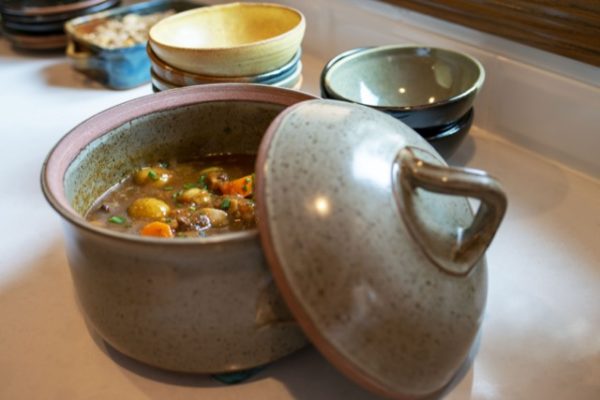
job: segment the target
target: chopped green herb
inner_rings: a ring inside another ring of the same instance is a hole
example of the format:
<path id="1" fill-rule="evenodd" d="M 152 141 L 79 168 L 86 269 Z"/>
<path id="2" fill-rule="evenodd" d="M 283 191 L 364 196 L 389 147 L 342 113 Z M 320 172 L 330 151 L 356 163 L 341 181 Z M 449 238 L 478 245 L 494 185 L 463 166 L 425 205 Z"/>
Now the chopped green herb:
<path id="1" fill-rule="evenodd" d="M 189 210 L 194 211 L 196 211 L 196 207 L 197 206 L 193 205 L 189 207 Z"/>
<path id="2" fill-rule="evenodd" d="M 246 178 L 245 179 L 244 181 L 247 183 L 250 183 L 251 179 L 248 177 Z"/>
<path id="3" fill-rule="evenodd" d="M 169 191 L 174 190 L 174 187 L 172 186 L 167 186 L 163 187 L 164 192 L 165 191 Z"/>
<path id="4" fill-rule="evenodd" d="M 159 179 L 159 177 L 157 173 L 153 170 L 149 170 L 148 172 L 148 176 L 151 180 L 155 181 Z"/>
<path id="5" fill-rule="evenodd" d="M 249 191 L 248 190 L 248 188 L 246 184 L 245 183 L 242 187 L 242 190 L 245 192 Z"/>
<path id="6" fill-rule="evenodd" d="M 225 198 L 221 204 L 221 209 L 226 210 L 228 210 L 230 206 L 231 203 L 229 198 Z"/>
<path id="7" fill-rule="evenodd" d="M 178 191 L 173 193 L 172 195 L 172 199 L 174 200 L 178 200 L 177 199 L 183 192 L 183 190 L 178 190 Z"/>
<path id="8" fill-rule="evenodd" d="M 198 179 L 198 187 L 203 188 L 201 189 L 206 189 L 207 187 L 207 185 L 205 181 L 206 177 L 207 176 L 203 175 Z"/>
<path id="9" fill-rule="evenodd" d="M 112 217 L 108 219 L 108 222 L 121 225 L 125 223 L 126 221 L 126 219 L 122 217 L 118 216 L 112 216 Z"/>
<path id="10" fill-rule="evenodd" d="M 183 185 L 183 188 L 187 190 L 188 189 L 194 188 L 198 186 L 194 183 L 187 183 Z"/>

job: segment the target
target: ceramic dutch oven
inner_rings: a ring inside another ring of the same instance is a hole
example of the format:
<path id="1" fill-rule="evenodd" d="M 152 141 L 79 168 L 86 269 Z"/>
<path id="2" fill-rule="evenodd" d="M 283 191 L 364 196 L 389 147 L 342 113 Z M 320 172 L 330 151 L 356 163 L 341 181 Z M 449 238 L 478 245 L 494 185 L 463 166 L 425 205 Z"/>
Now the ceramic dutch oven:
<path id="1" fill-rule="evenodd" d="M 387 115 L 362 106 L 330 100 L 313 100 L 298 92 L 265 86 L 226 84 L 177 89 L 128 102 L 92 117 L 71 131 L 50 153 L 42 173 L 42 187 L 49 202 L 66 221 L 67 251 L 74 282 L 84 313 L 101 336 L 117 349 L 141 361 L 164 368 L 192 372 L 221 372 L 247 368 L 277 359 L 305 345 L 305 336 L 341 371 L 373 392 L 396 399 L 418 399 L 441 395 L 450 388 L 468 368 L 475 353 L 486 298 L 487 276 L 484 254 L 504 214 L 507 200 L 497 181 L 482 172 L 448 167 L 428 143 L 404 124 Z M 257 153 L 257 230 L 196 239 L 164 240 L 120 234 L 90 226 L 80 216 L 96 197 L 132 168 L 171 155 L 187 157 L 213 151 Z M 481 205 L 474 216 L 465 196 L 481 199 Z"/>

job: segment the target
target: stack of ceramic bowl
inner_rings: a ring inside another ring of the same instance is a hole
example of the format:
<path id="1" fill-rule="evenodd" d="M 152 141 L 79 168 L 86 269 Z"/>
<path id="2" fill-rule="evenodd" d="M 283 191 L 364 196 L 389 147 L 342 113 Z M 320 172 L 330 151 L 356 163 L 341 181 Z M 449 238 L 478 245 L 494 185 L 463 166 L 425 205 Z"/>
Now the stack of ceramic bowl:
<path id="1" fill-rule="evenodd" d="M 481 64 L 473 58 L 465 54 L 445 49 L 415 46 L 383 46 L 379 47 L 353 49 L 341 54 L 330 61 L 323 70 L 321 76 L 321 93 L 324 98 L 338 99 L 368 106 L 389 114 L 400 120 L 420 134 L 441 154 L 446 158 L 452 155 L 468 133 L 474 118 L 473 102 L 485 79 L 485 73 Z"/>
<path id="2" fill-rule="evenodd" d="M 303 15 L 295 9 L 280 5 L 265 3 L 235 3 L 199 8 L 177 14 L 167 18 L 154 25 L 150 31 L 147 50 L 151 63 L 152 84 L 155 92 L 180 87 L 203 84 L 222 83 L 252 83 L 299 89 L 302 80 L 301 45 L 305 29 L 305 21 Z"/>
<path id="3" fill-rule="evenodd" d="M 63 26 L 66 21 L 72 18 L 109 9 L 119 4 L 119 0 L 62 0 L 58 1 L 44 0 L 5 0 L 0 3 L 0 14 L 2 18 L 2 30 L 5 37 L 17 48 L 27 50 L 51 50 L 64 48 L 67 42 L 67 38 L 64 31 Z"/>

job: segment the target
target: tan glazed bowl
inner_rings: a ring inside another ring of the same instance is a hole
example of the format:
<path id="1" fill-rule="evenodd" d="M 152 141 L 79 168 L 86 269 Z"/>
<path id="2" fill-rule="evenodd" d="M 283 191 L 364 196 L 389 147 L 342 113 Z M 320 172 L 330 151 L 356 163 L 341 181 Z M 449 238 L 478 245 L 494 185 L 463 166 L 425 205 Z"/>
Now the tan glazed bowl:
<path id="1" fill-rule="evenodd" d="M 303 14 L 292 8 L 280 5 L 267 3 L 234 3 L 200 8 L 176 14 L 164 19 L 152 27 L 149 33 L 149 45 L 157 56 L 166 63 L 183 71 L 212 76 L 252 76 L 275 70 L 289 62 L 298 51 L 305 32 L 305 20 Z"/>
<path id="2" fill-rule="evenodd" d="M 169 370 L 200 373 L 217 373 L 245 369 L 268 363 L 302 348 L 308 342 L 280 298 L 264 259 L 257 230 L 253 230 L 203 238 L 168 240 L 139 237 L 101 229 L 88 224 L 82 216 L 94 200 L 120 179 L 142 165 L 172 158 L 187 159 L 213 153 L 256 153 L 264 133 L 271 122 L 285 107 L 313 97 L 302 93 L 271 87 L 234 84 L 184 88 L 136 99 L 107 110 L 87 120 L 68 133 L 50 153 L 42 171 L 42 188 L 49 202 L 65 221 L 67 254 L 76 291 L 85 315 L 96 331 L 114 348 L 142 362 Z"/>

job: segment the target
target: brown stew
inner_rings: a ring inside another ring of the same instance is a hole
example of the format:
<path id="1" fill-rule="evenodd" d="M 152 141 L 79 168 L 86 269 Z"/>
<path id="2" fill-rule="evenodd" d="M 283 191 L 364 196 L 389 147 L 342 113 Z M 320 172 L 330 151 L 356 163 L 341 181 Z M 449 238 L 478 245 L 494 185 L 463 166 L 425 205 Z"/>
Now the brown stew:
<path id="1" fill-rule="evenodd" d="M 254 176 L 253 172 L 255 157 L 251 155 L 208 156 L 193 162 L 179 163 L 162 163 L 141 168 L 101 196 L 86 214 L 86 219 L 93 224 L 116 231 L 156 237 L 196 237 L 246 229 L 255 227 L 254 204 Z"/>

